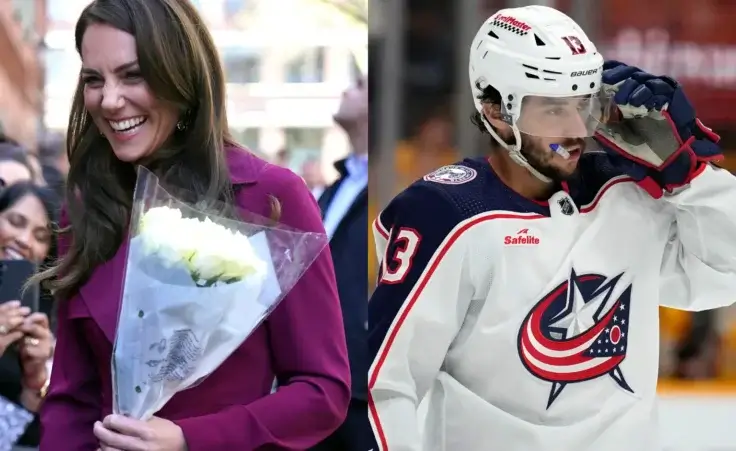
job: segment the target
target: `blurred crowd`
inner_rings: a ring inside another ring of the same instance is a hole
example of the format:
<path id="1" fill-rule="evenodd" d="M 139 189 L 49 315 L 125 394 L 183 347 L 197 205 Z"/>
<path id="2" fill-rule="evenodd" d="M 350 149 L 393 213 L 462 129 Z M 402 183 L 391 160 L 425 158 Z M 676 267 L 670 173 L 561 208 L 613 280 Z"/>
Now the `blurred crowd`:
<path id="1" fill-rule="evenodd" d="M 374 244 L 368 237 L 368 210 L 369 88 L 363 75 L 359 75 L 343 93 L 333 119 L 344 133 L 349 144 L 347 155 L 342 155 L 339 160 L 324 162 L 317 158 L 307 158 L 296 169 L 293 163 L 294 157 L 287 147 L 275 153 L 272 163 L 291 168 L 301 176 L 313 195 L 321 211 L 325 230 L 328 237 L 342 313 L 351 371 L 351 399 L 347 418 L 338 430 L 311 451 L 346 450 L 366 449 L 373 442 L 372 433 L 365 419 L 368 408 L 368 383 L 367 378 L 369 363 L 366 354 L 366 334 L 368 322 L 366 297 L 370 285 L 366 276 L 368 261 L 364 258 L 366 250 Z M 329 163 L 329 172 L 323 163 Z"/>
<path id="2" fill-rule="evenodd" d="M 324 191 L 332 174 L 325 170 L 324 166 L 320 160 L 315 158 L 310 158 L 303 162 L 295 172 L 301 176 L 314 195 L 315 199 L 319 199 L 320 196 Z M 287 148 L 283 148 L 278 150 L 272 160 L 276 164 L 289 168 L 293 166 L 292 161 L 292 152 Z"/>
<path id="3" fill-rule="evenodd" d="M 406 0 L 402 15 L 389 8 L 380 12 L 385 23 L 371 35 L 371 83 L 384 88 L 393 84 L 399 93 L 397 100 L 375 96 L 371 122 L 379 125 L 387 102 L 397 108 L 398 129 L 392 136 L 394 145 L 385 146 L 385 128 L 372 127 L 372 154 L 380 158 L 372 159 L 371 193 L 378 192 L 388 179 L 393 184 L 390 196 L 435 168 L 463 158 L 482 154 L 488 142 L 479 142 L 469 120 L 472 110 L 466 72 L 469 41 L 482 21 L 500 8 L 528 4 L 543 4 L 561 9 L 580 22 L 607 58 L 614 58 L 659 73 L 668 73 L 684 83 L 704 122 L 720 133 L 727 156 L 725 166 L 736 171 L 736 113 L 728 104 L 736 92 L 736 70 L 717 55 L 731 55 L 736 47 L 736 32 L 729 22 L 736 13 L 736 6 L 716 0 L 708 0 L 694 4 L 683 1 L 653 1 L 641 15 L 628 12 L 641 10 L 638 2 L 629 0 L 607 0 L 596 2 L 569 0 L 534 1 L 514 0 Z M 736 381 L 736 312 L 733 308 L 694 313 L 661 308 L 661 353 L 660 378 L 671 381 Z M 389 200 L 385 194 L 380 199 L 371 195 L 370 218 Z M 402 48 L 400 69 L 389 67 L 392 48 Z M 401 32 L 396 36 L 385 29 L 401 25 L 394 23 L 396 16 L 402 16 Z M 705 70 L 706 61 L 714 61 L 712 69 Z M 376 269 L 374 265 L 370 270 L 372 278 Z"/>
<path id="4" fill-rule="evenodd" d="M 0 138 L 0 181 L 2 185 L 0 192 L 0 260 L 27 260 L 40 267 L 55 259 L 56 249 L 53 228 L 58 219 L 66 174 L 68 167 L 63 136 L 50 134 L 41 137 L 36 148 L 25 147 L 4 133 Z M 28 371 L 21 353 L 18 337 L 4 332 L 1 337 L 0 376 L 0 395 L 34 413 L 39 411 L 41 398 L 33 395 L 32 391 L 24 387 L 27 383 Z M 19 445 L 34 447 L 38 444 L 40 430 L 37 417 L 19 440 Z M 40 294 L 38 308 L 48 318 L 53 318 L 53 305 L 51 295 L 42 287 Z M 13 313 L 12 308 L 1 311 L 3 324 L 11 324 Z M 55 329 L 52 322 L 50 329 Z"/>
<path id="5" fill-rule="evenodd" d="M 64 136 L 50 133 L 41 137 L 36 148 L 27 148 L 6 134 L 0 134 L 0 182 L 2 186 L 0 193 L 0 243 L 1 257 L 5 259 L 26 259 L 40 265 L 55 257 L 55 245 L 51 231 L 57 222 L 64 193 L 64 185 L 68 168 L 68 162 L 64 145 Z M 28 202 L 29 198 L 36 198 L 37 202 Z"/>

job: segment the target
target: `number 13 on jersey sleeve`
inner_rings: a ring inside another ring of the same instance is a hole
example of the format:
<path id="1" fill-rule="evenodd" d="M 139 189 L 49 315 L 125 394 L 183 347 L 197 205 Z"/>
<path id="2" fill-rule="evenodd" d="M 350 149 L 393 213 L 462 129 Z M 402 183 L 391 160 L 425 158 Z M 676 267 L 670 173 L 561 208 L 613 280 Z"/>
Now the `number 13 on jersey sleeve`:
<path id="1" fill-rule="evenodd" d="M 449 347 L 461 325 L 473 291 L 469 281 L 466 255 L 470 247 L 458 211 L 441 194 L 425 185 L 414 185 L 396 197 L 374 222 L 377 254 L 381 260 L 377 286 L 369 302 L 369 351 L 373 360 L 369 373 L 369 417 L 381 451 L 421 451 L 416 412 L 418 403 L 428 390 L 436 377 Z"/>
<path id="2" fill-rule="evenodd" d="M 413 264 L 414 257 L 418 251 L 418 247 L 421 241 L 421 235 L 416 229 L 408 227 L 400 227 L 394 235 L 391 239 L 391 246 L 393 251 L 393 255 L 389 257 L 385 255 L 382 260 L 379 284 L 400 284 L 405 282 Z"/>

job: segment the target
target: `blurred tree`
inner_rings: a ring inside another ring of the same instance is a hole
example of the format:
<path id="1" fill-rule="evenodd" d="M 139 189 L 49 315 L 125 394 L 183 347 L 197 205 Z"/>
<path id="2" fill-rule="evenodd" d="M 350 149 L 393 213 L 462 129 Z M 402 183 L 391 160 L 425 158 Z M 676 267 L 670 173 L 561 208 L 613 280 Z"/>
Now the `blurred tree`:
<path id="1" fill-rule="evenodd" d="M 358 23 L 366 25 L 368 24 L 368 0 L 315 0 L 321 3 L 328 5 L 336 9 L 337 11 Z"/>
<path id="2" fill-rule="evenodd" d="M 314 31 L 326 28 L 351 28 L 367 26 L 368 14 L 368 0 L 279 0 L 278 2 L 262 0 L 238 0 L 228 0 L 236 3 L 239 7 L 232 5 L 227 9 L 227 13 L 239 29 L 252 27 L 281 30 L 289 29 L 291 35 L 296 31 Z"/>
<path id="3" fill-rule="evenodd" d="M 295 36 L 306 36 L 323 33 L 327 30 L 344 30 L 353 33 L 357 30 L 365 30 L 366 38 L 365 43 L 357 43 L 349 46 L 362 73 L 366 73 L 367 62 L 368 0 L 281 0 L 277 1 L 257 0 L 227 0 L 226 9 L 227 19 L 237 28 L 261 35 L 269 41 L 280 47 L 285 59 L 290 59 L 298 56 L 305 50 L 299 46 L 299 39 Z"/>
<path id="4" fill-rule="evenodd" d="M 330 8 L 338 13 L 352 23 L 365 29 L 366 35 L 368 32 L 368 22 L 369 18 L 368 11 L 368 0 L 312 0 Z M 356 64 L 363 75 L 367 74 L 368 58 L 368 47 L 366 42 L 366 46 L 352 46 L 351 51 L 355 59 Z"/>

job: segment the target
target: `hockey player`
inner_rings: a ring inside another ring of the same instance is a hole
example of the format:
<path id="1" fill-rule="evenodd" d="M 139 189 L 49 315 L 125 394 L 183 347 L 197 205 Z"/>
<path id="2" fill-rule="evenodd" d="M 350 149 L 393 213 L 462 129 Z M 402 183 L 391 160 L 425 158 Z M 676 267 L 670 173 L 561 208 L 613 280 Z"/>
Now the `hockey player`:
<path id="1" fill-rule="evenodd" d="M 493 141 L 489 157 L 463 161 L 432 172 L 397 196 L 374 222 L 378 254 L 384 256 L 377 287 L 369 302 L 370 346 L 374 359 L 369 373 L 370 417 L 380 451 L 658 451 L 656 400 L 659 305 L 692 310 L 716 308 L 736 301 L 736 178 L 709 163 L 720 158 L 717 137 L 700 123 L 678 83 L 666 77 L 656 77 L 621 63 L 605 62 L 580 27 L 564 14 L 545 6 L 501 10 L 484 22 L 470 49 L 470 82 L 478 111 L 477 122 Z M 419 402 L 427 403 L 426 418 L 417 413 Z"/>

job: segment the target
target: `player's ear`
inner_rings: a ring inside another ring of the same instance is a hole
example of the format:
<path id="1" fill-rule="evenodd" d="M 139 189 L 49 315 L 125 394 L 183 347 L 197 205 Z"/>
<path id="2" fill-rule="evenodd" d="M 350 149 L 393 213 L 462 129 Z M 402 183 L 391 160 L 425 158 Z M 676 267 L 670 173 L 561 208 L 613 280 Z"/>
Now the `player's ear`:
<path id="1" fill-rule="evenodd" d="M 502 136 L 504 136 L 510 132 L 510 127 L 502 118 L 501 110 L 501 106 L 497 104 L 491 103 L 483 103 L 483 113 L 485 120 L 489 122 L 498 133 Z"/>

